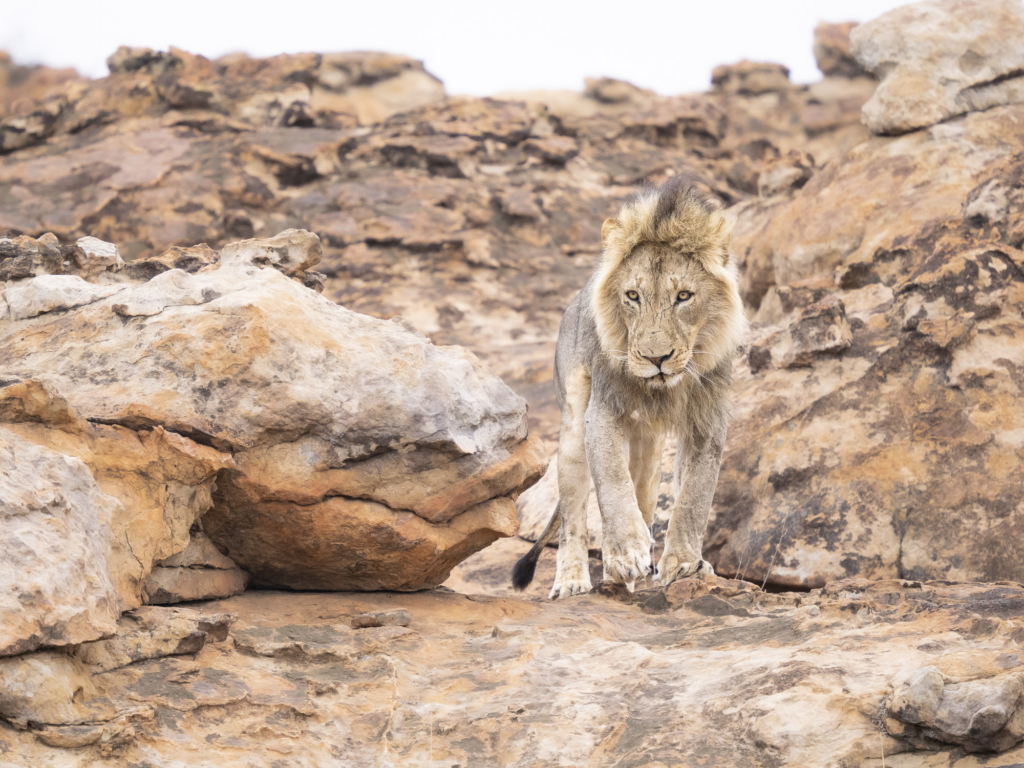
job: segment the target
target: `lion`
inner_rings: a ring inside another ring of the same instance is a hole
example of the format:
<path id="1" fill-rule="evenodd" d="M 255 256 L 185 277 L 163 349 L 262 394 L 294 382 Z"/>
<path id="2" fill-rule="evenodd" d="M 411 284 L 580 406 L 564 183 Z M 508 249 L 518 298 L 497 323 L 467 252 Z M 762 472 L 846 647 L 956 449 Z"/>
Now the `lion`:
<path id="1" fill-rule="evenodd" d="M 679 441 L 675 469 L 675 499 L 667 529 L 664 550 L 653 576 L 662 586 L 712 567 L 702 559 L 702 546 L 726 438 L 732 360 L 747 328 L 735 267 L 729 255 L 729 227 L 717 204 L 689 177 L 679 175 L 660 187 L 639 192 L 602 226 L 603 255 L 588 283 L 568 306 L 560 326 L 555 357 L 555 379 L 562 418 L 558 451 L 558 505 L 540 538 L 513 568 L 513 586 L 522 591 L 532 580 L 539 555 L 560 526 L 552 600 L 586 593 L 592 588 L 588 565 L 586 510 L 592 477 L 602 518 L 604 578 L 634 588 L 635 582 L 651 573 L 652 534 L 650 528 L 656 504 L 663 444 L 670 435 Z"/>

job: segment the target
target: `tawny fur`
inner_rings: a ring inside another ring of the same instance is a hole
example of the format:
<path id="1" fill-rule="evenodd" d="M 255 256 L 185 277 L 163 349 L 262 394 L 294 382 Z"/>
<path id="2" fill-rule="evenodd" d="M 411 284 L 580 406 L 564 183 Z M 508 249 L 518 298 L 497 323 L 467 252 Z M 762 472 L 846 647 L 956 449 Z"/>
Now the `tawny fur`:
<path id="1" fill-rule="evenodd" d="M 625 204 L 616 217 L 603 222 L 603 256 L 587 286 L 567 308 L 560 330 L 556 354 L 556 384 L 563 417 L 559 453 L 559 505 L 540 542 L 517 564 L 515 586 L 524 589 L 545 541 L 561 521 L 558 572 L 552 598 L 588 591 L 591 583 L 586 566 L 585 505 L 591 474 L 597 487 L 604 527 L 606 577 L 629 583 L 649 571 L 650 558 L 639 551 L 651 542 L 641 525 L 650 525 L 653 509 L 649 487 L 659 468 L 641 464 L 660 461 L 654 450 L 667 434 L 680 439 L 676 501 L 659 572 L 663 584 L 701 568 L 700 550 L 724 441 L 732 360 L 746 327 L 735 267 L 729 256 L 729 228 L 718 207 L 687 178 L 677 177 L 662 187 L 641 192 Z"/>

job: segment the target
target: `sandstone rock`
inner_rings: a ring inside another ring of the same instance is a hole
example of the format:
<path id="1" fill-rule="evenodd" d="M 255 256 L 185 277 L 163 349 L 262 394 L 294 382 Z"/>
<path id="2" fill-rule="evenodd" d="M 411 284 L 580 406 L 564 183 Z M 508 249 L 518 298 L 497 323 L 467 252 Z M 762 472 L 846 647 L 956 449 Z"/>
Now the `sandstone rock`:
<path id="1" fill-rule="evenodd" d="M 127 613 L 120 619 L 116 634 L 111 638 L 83 644 L 76 648 L 74 656 L 82 664 L 90 668 L 89 673 L 106 672 L 144 660 L 184 654 L 195 654 L 201 650 L 209 637 L 222 640 L 226 638 L 229 625 L 236 619 L 232 614 L 203 614 L 187 609 L 152 607 L 143 607 Z"/>
<path id="2" fill-rule="evenodd" d="M 158 256 L 135 260 L 128 263 L 125 268 L 126 275 L 133 280 L 147 281 L 159 274 L 173 269 L 177 269 L 192 273 L 217 262 L 220 255 L 204 243 L 186 248 L 174 246 Z"/>
<path id="3" fill-rule="evenodd" d="M 993 678 L 965 681 L 947 681 L 941 671 L 934 666 L 928 666 L 900 676 L 886 704 L 887 715 L 898 723 L 889 732 L 926 750 L 938 742 L 963 745 L 970 752 L 1003 752 L 1024 739 L 1024 690 L 1020 672 L 1003 674 Z"/>
<path id="4" fill-rule="evenodd" d="M 0 121 L 0 155 L 5 154 L 41 143 L 57 131 L 58 123 L 65 109 L 65 103 L 60 99 L 50 99 L 27 114 L 8 117 Z"/>
<path id="5" fill-rule="evenodd" d="M 319 263 L 321 259 L 321 249 L 319 236 L 304 230 L 285 230 L 272 238 L 261 240 L 247 240 L 231 244 L 222 249 L 220 256 L 221 263 L 226 266 L 253 265 L 261 268 L 271 266 L 287 275 L 293 275 Z"/>
<path id="6" fill-rule="evenodd" d="M 813 50 L 818 68 L 825 76 L 846 78 L 867 77 L 868 74 L 852 55 L 850 47 L 850 32 L 857 26 L 857 22 L 849 22 L 836 24 L 823 22 L 815 26 Z"/>
<path id="7" fill-rule="evenodd" d="M 795 190 L 803 187 L 814 173 L 814 158 L 803 151 L 791 150 L 786 156 L 769 160 L 765 162 L 758 177 L 757 188 L 759 196 L 766 197 Z"/>
<path id="8" fill-rule="evenodd" d="M 5 292 L 5 298 L 13 321 L 22 320 L 58 310 L 66 310 L 92 303 L 121 291 L 124 286 L 116 285 L 98 285 L 90 283 L 75 275 L 42 275 L 10 285 Z"/>
<path id="9" fill-rule="evenodd" d="M 0 388 L 0 416 L 9 462 L 3 474 L 10 479 L 10 540 L 22 542 L 7 553 L 12 560 L 5 572 L 13 585 L 21 584 L 15 603 L 0 606 L 0 624 L 7 630 L 2 647 L 9 654 L 44 645 L 67 645 L 95 639 L 110 632 L 110 622 L 123 611 L 141 605 L 144 582 L 154 563 L 187 547 L 190 527 L 209 508 L 212 479 L 220 469 L 231 464 L 230 457 L 159 428 L 137 432 L 120 427 L 88 423 L 52 386 L 33 379 Z"/>
<path id="10" fill-rule="evenodd" d="M 0 238 L 0 281 L 18 280 L 36 276 L 63 273 L 63 259 L 55 236 L 48 232 L 37 240 L 26 236 L 11 238 Z"/>
<path id="11" fill-rule="evenodd" d="M 0 522 L 4 543 L 0 575 L 0 656 L 22 653 L 44 645 L 76 644 L 113 632 L 121 602 L 110 575 L 112 524 L 119 502 L 102 491 L 83 462 L 31 443 L 0 427 Z"/>
<path id="12" fill-rule="evenodd" d="M 964 113 L 1024 101 L 1024 83 L 1019 74 L 1024 67 L 1024 8 L 1015 0 L 984 0 L 980 3 L 961 0 L 931 0 L 900 7 L 850 31 L 851 53 L 864 68 L 881 78 L 881 83 L 863 109 L 864 122 L 872 132 L 882 134 L 901 133 L 934 124 Z"/>
<path id="13" fill-rule="evenodd" d="M 784 91 L 791 87 L 788 68 L 780 64 L 756 62 L 744 60 L 735 64 L 716 67 L 712 74 L 712 83 L 716 91 L 726 94 L 753 95 L 777 91 Z"/>
<path id="14" fill-rule="evenodd" d="M 640 88 L 626 81 L 607 77 L 601 78 L 585 78 L 585 95 L 600 102 L 607 104 L 619 104 L 642 101 L 657 95 L 652 91 Z"/>
<path id="15" fill-rule="evenodd" d="M 29 727 L 0 729 L 6 760 L 32 765 L 60 760 L 71 766 L 174 763 L 184 754 L 214 755 L 225 768 L 241 768 L 263 757 L 298 762 L 374 765 L 399 755 L 411 764 L 555 765 L 560 762 L 685 765 L 711 761 L 723 765 L 882 765 L 922 768 L 939 763 L 957 768 L 1014 764 L 1024 755 L 1021 745 L 991 756 L 916 748 L 910 739 L 878 730 L 893 678 L 905 671 L 934 666 L 947 681 L 991 681 L 1020 673 L 1019 647 L 1012 636 L 1023 598 L 1020 586 L 849 580 L 807 593 L 765 593 L 750 584 L 708 577 L 682 580 L 669 589 L 589 595 L 567 603 L 434 591 L 416 594 L 282 594 L 253 592 L 203 607 L 202 615 L 235 614 L 229 643 L 207 643 L 194 655 L 141 659 L 102 674 L 81 674 L 87 667 L 68 656 L 52 664 L 43 653 L 15 658 L 19 665 L 38 659 L 32 672 L 20 678 L 51 703 L 28 725 L 31 703 L 23 697 L 3 710 Z M 415 613 L 415 629 L 394 626 L 353 630 L 347 624 L 354 615 L 392 611 Z M 70 740 L 132 716 L 136 718 L 104 758 L 102 740 L 77 746 Z M 65 697 L 49 693 L 63 679 Z"/>
<path id="16" fill-rule="evenodd" d="M 249 580 L 248 574 L 243 571 L 229 558 L 220 553 L 206 535 L 198 531 L 192 531 L 188 545 L 185 549 L 157 563 L 147 577 L 143 587 L 144 601 L 151 605 L 214 599 L 233 596 L 243 592 Z"/>
<path id="17" fill-rule="evenodd" d="M 736 366 L 733 419 L 704 554 L 719 572 L 771 583 L 814 586 L 845 576 L 1019 581 L 1024 577 L 1014 531 L 1020 523 L 1013 491 L 1024 477 L 1017 439 L 1021 393 L 1016 384 L 1023 257 L 1011 243 L 1019 241 L 1024 205 L 1003 181 L 1020 165 L 1006 138 L 1015 135 L 1022 107 L 1003 107 L 894 139 L 877 139 L 853 149 L 819 178 L 818 172 L 791 200 L 771 208 L 766 232 L 742 234 L 737 243 L 747 254 L 748 276 L 770 271 L 776 288 L 763 295 L 758 316 L 769 325 L 755 326 L 746 361 Z M 823 301 L 844 306 L 845 327 L 837 315 L 821 338 L 832 339 L 797 367 L 781 369 L 774 345 L 794 335 Z M 968 201 L 989 200 L 965 217 Z M 1001 184 L 1007 190 L 1005 205 L 997 192 Z"/>
<path id="18" fill-rule="evenodd" d="M 79 274 L 87 279 L 94 277 L 103 271 L 118 271 L 125 266 L 115 244 L 102 241 L 94 237 L 85 237 L 78 239 L 76 252 L 85 255 L 77 263 Z"/>
<path id="19" fill-rule="evenodd" d="M 802 309 L 797 317 L 787 324 L 785 330 L 772 334 L 751 345 L 748 355 L 749 366 L 753 373 L 773 364 L 785 368 L 811 365 L 819 355 L 840 353 L 850 347 L 852 340 L 852 332 L 846 316 L 845 305 L 836 295 L 832 294 L 822 300 Z"/>
<path id="20" fill-rule="evenodd" d="M 204 518 L 204 530 L 261 583 L 296 588 L 415 589 L 442 582 L 454 564 L 498 537 L 514 534 L 517 524 L 512 495 L 533 483 L 544 467 L 540 443 L 527 439 L 525 403 L 462 349 L 437 347 L 399 323 L 381 321 L 346 311 L 272 269 L 259 269 L 254 262 L 294 271 L 314 263 L 320 252 L 315 235 L 292 231 L 267 241 L 250 241 L 223 248 L 218 269 L 191 274 L 171 269 L 140 285 L 118 286 L 123 290 L 76 316 L 26 321 L 53 340 L 53 347 L 28 341 L 17 322 L 0 329 L 2 375 L 25 377 L 40 369 L 69 393 L 72 404 L 90 419 L 135 429 L 166 428 L 233 451 L 237 470 L 219 477 L 216 510 Z M 157 571 L 146 593 L 163 603 L 180 588 L 183 599 L 243 581 L 241 573 L 176 576 L 215 584 L 170 587 L 166 571 Z M 156 561 L 185 547 L 188 529 L 206 506 L 187 503 L 178 547 L 155 556 Z M 97 355 L 105 361 L 102 374 L 80 377 Z"/>
<path id="21" fill-rule="evenodd" d="M 398 611 L 375 612 L 360 614 L 352 618 L 351 625 L 353 629 L 357 629 L 390 626 L 408 627 L 411 622 L 411 614 L 405 610 L 396 610 Z"/>

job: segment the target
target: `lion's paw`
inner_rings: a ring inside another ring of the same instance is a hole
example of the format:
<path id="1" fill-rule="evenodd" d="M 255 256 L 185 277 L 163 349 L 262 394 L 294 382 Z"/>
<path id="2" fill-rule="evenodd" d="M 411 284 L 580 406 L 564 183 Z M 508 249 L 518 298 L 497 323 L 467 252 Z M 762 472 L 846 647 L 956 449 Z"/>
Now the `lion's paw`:
<path id="1" fill-rule="evenodd" d="M 585 594 L 591 591 L 592 587 L 589 579 L 583 580 L 556 581 L 549 595 L 549 599 L 556 600 Z"/>
<path id="2" fill-rule="evenodd" d="M 662 557 L 655 571 L 655 580 L 662 586 L 667 586 L 676 580 L 692 576 L 699 572 L 714 576 L 714 570 L 710 563 L 702 559 L 698 559 L 682 561 L 674 554 L 667 552 Z"/>
<path id="3" fill-rule="evenodd" d="M 649 530 L 642 523 L 622 537 L 610 537 L 606 535 L 602 555 L 605 579 L 629 585 L 651 573 L 652 569 L 651 554 L 652 541 Z"/>
<path id="4" fill-rule="evenodd" d="M 585 559 L 573 558 L 568 558 L 563 562 L 558 564 L 554 584 L 548 598 L 554 600 L 585 594 L 592 589 L 588 563 Z"/>

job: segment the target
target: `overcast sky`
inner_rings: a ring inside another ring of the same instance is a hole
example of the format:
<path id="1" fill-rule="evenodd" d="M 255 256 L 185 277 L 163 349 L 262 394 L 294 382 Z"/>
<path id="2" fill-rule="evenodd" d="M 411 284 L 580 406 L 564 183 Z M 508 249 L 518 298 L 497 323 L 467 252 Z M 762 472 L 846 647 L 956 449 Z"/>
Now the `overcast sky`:
<path id="1" fill-rule="evenodd" d="M 819 78 L 812 54 L 812 31 L 818 21 L 865 21 L 905 3 L 891 0 L 729 0 L 657 2 L 592 0 L 588 2 L 453 0 L 363 0 L 359 2 L 308 0 L 155 2 L 144 0 L 0 0 L 0 46 L 21 62 L 75 68 L 94 77 L 107 74 L 106 58 L 121 44 L 167 49 L 171 45 L 210 57 L 240 50 L 255 56 L 308 51 L 380 50 L 406 54 L 424 60 L 427 69 L 443 80 L 449 93 L 483 95 L 511 90 L 581 88 L 585 76 L 614 76 L 666 94 L 707 89 L 712 67 L 744 58 L 783 63 L 790 68 L 793 81 L 808 82 Z"/>

